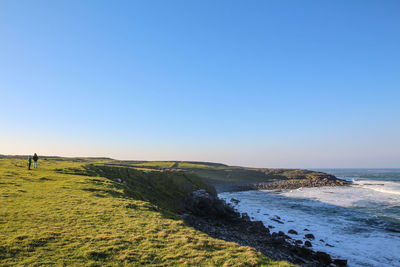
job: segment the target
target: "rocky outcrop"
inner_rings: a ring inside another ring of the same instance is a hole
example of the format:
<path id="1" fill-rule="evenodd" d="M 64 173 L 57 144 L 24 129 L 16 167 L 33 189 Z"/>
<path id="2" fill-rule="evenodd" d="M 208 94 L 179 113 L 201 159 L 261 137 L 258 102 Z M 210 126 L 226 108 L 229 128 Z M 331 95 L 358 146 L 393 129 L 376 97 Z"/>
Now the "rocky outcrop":
<path id="1" fill-rule="evenodd" d="M 187 202 L 186 211 L 182 216 L 187 223 L 196 229 L 206 233 L 213 237 L 255 248 L 267 256 L 277 260 L 286 260 L 292 263 L 304 266 L 336 266 L 330 256 L 323 252 L 315 252 L 301 244 L 303 243 L 292 239 L 283 232 L 271 233 L 269 229 L 265 227 L 261 221 L 250 221 L 248 214 L 241 214 L 235 211 L 233 207 L 221 200 L 215 195 L 202 189 L 192 192 L 192 198 Z M 342 264 L 346 260 L 336 260 Z"/>
<path id="2" fill-rule="evenodd" d="M 326 176 L 319 176 L 313 177 L 309 179 L 291 180 L 282 180 L 274 181 L 263 183 L 258 183 L 243 185 L 237 188 L 237 191 L 256 190 L 273 190 L 280 189 L 278 190 L 291 189 L 296 189 L 304 187 L 311 187 L 334 186 L 342 186 L 349 185 L 352 183 L 344 180 L 339 179 L 334 176 L 326 174 Z"/>

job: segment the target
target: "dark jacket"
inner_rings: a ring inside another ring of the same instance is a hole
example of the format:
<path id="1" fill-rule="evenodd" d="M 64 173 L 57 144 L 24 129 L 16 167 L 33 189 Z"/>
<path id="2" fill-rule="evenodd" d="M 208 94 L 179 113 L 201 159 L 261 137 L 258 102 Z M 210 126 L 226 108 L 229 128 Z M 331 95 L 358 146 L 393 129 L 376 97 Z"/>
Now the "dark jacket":
<path id="1" fill-rule="evenodd" d="M 33 161 L 38 161 L 39 157 L 35 154 L 33 157 Z"/>

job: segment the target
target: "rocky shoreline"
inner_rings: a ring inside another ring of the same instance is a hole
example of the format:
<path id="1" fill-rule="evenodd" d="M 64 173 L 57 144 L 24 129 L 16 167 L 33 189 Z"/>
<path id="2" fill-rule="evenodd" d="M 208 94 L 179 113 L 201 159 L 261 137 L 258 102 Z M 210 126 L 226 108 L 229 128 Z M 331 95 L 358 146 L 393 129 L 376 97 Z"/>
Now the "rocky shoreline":
<path id="1" fill-rule="evenodd" d="M 327 253 L 310 249 L 311 243 L 307 241 L 295 240 L 282 231 L 277 232 L 273 232 L 260 221 L 251 221 L 248 215 L 236 212 L 232 206 L 219 198 L 215 195 L 202 189 L 193 192 L 190 201 L 187 202 L 186 207 L 187 212 L 182 214 L 182 218 L 191 226 L 213 237 L 247 246 L 253 247 L 265 255 L 276 260 L 285 260 L 297 265 L 306 266 L 347 266 L 347 260 L 343 259 L 334 259 Z M 277 189 L 278 186 L 288 186 L 283 189 L 298 185 L 297 183 L 269 183 L 267 184 L 253 184 L 241 185 L 235 189 L 252 188 L 246 190 L 265 189 Z M 337 181 L 329 179 L 317 184 L 332 185 L 336 186 L 349 184 L 348 183 L 335 177 Z M 311 240 L 314 236 L 310 233 L 305 237 Z M 224 188 L 215 188 L 220 192 Z M 313 180 L 310 185 L 316 184 Z M 302 182 L 300 187 L 305 187 Z M 290 233 L 295 230 L 289 230 Z"/>
<path id="2" fill-rule="evenodd" d="M 273 180 L 266 182 L 257 182 L 235 183 L 217 183 L 213 184 L 213 185 L 218 193 L 227 192 L 247 191 L 252 190 L 278 190 L 295 189 L 307 187 L 337 186 L 344 186 L 352 184 L 351 182 L 339 179 L 332 175 L 326 174 L 325 176 L 319 177 L 315 177 L 308 179 L 279 180 Z"/>

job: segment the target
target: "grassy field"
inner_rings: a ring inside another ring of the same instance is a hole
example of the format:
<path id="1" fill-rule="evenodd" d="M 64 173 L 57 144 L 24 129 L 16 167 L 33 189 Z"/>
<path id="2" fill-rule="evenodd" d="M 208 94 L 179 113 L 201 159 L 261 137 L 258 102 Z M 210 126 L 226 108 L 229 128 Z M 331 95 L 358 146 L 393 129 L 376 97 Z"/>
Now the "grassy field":
<path id="1" fill-rule="evenodd" d="M 217 183 L 252 182 L 264 182 L 276 180 L 288 180 L 309 179 L 320 175 L 324 175 L 324 173 L 300 169 L 276 169 L 254 168 L 224 165 L 224 164 L 204 162 L 192 162 L 170 161 L 123 161 L 109 160 L 105 165 L 116 166 L 127 166 L 138 169 L 150 171 L 158 171 L 163 170 L 176 171 L 196 174 L 204 180 L 210 183 Z"/>
<path id="2" fill-rule="evenodd" d="M 212 238 L 186 225 L 175 212 L 180 210 L 180 201 L 185 198 L 190 190 L 201 188 L 212 190 L 195 175 L 187 173 L 161 172 L 161 168 L 172 168 L 177 162 L 159 163 L 130 163 L 123 166 L 115 166 L 115 161 L 107 159 L 74 159 L 52 158 L 39 160 L 39 168 L 28 172 L 25 159 L 2 157 L 0 163 L 0 266 L 18 266 L 58 265 L 71 266 L 113 266 L 136 265 L 172 266 L 178 265 L 219 266 L 252 266 L 257 265 L 290 266 L 286 263 L 273 261 L 251 248 Z M 148 167 L 146 171 L 133 168 L 134 164 Z M 155 165 L 159 170 L 149 172 L 149 166 L 151 171 Z M 122 182 L 112 181 L 120 178 Z"/>

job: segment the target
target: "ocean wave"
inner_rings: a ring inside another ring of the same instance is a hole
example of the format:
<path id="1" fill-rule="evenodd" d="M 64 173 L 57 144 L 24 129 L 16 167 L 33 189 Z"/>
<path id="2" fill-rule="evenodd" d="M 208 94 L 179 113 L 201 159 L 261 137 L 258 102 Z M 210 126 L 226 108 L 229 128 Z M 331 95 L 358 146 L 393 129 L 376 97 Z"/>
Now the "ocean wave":
<path id="1" fill-rule="evenodd" d="M 355 186 L 358 185 L 362 187 L 382 193 L 400 195 L 400 183 L 396 182 L 377 181 L 373 180 L 360 180 L 358 181 L 357 181 Z"/>
<path id="2" fill-rule="evenodd" d="M 399 225 L 392 214 L 397 211 L 400 197 L 395 194 L 380 193 L 367 188 L 363 186 L 312 188 L 304 188 L 300 190 L 283 191 L 279 194 L 260 191 L 253 191 L 229 193 L 224 193 L 219 196 L 229 202 L 232 197 L 241 201 L 234 207 L 239 211 L 248 213 L 251 218 L 261 221 L 275 232 L 282 231 L 286 233 L 291 229 L 297 231 L 298 235 L 290 235 L 294 239 L 300 239 L 305 241 L 305 234 L 310 233 L 314 234 L 315 238 L 312 243 L 314 249 L 323 251 L 340 258 L 347 258 L 350 266 L 400 266 L 400 242 Z M 277 215 L 282 223 L 278 223 L 273 220 Z"/>

